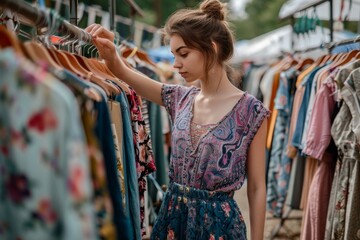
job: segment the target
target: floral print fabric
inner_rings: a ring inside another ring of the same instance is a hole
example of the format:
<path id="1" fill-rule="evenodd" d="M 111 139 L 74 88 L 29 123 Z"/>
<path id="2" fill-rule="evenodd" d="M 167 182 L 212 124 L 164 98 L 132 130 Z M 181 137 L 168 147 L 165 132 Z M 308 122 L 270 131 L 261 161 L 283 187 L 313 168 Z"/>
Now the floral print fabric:
<path id="1" fill-rule="evenodd" d="M 157 240 L 164 239 L 173 240 L 177 239 L 216 240 L 237 239 L 242 240 L 246 239 L 246 228 L 244 220 L 236 203 L 233 198 L 229 197 L 227 193 L 213 192 L 186 187 L 175 183 L 173 183 L 166 194 L 158 216 L 158 220 L 154 227 L 151 239 Z"/>
<path id="2" fill-rule="evenodd" d="M 338 114 L 336 116 L 331 129 L 331 134 L 334 140 L 338 150 L 338 156 L 329 204 L 325 235 L 325 239 L 360 239 L 360 217 L 358 209 L 360 204 L 360 189 L 359 185 L 360 173 L 360 146 L 359 141 L 356 136 L 356 128 L 360 127 L 358 121 L 360 114 L 359 102 L 360 84 L 360 61 L 358 60 L 342 68 L 339 72 L 336 78 L 336 82 L 339 88 L 340 95 L 343 99 L 343 103 Z"/>
<path id="3" fill-rule="evenodd" d="M 190 128 L 192 117 L 192 109 L 195 96 L 200 90 L 196 88 L 189 88 L 177 85 L 166 85 L 162 86 L 162 99 L 172 122 L 172 151 L 170 163 L 170 181 L 172 186 L 179 184 L 189 187 L 195 192 L 199 191 L 205 192 L 202 198 L 195 194 L 193 198 L 186 202 L 180 203 L 178 193 L 172 189 L 167 192 L 152 234 L 152 239 L 164 239 L 166 235 L 170 234 L 169 239 L 222 239 L 230 239 L 225 236 L 240 236 L 236 239 L 246 239 L 246 229 L 235 203 L 230 203 L 232 193 L 243 185 L 247 175 L 246 170 L 247 153 L 251 142 L 264 119 L 269 113 L 262 103 L 245 92 L 229 113 L 209 131 L 200 138 L 199 142 L 196 146 L 192 146 L 191 141 Z M 214 202 L 211 197 L 211 192 L 222 192 L 225 197 L 218 199 Z M 199 221 L 203 221 L 204 217 L 209 218 L 209 222 L 199 224 Z M 220 211 L 224 203 L 230 210 Z M 226 226 L 219 223 L 223 219 L 230 225 Z M 226 219 L 226 212 L 231 213 L 233 217 Z M 193 213 L 200 217 L 194 217 Z M 169 203 L 173 204 L 171 208 Z"/>
<path id="4" fill-rule="evenodd" d="M 11 50 L 3 50 L 0 55 L 0 73 L 2 77 L 0 83 L 0 107 L 1 111 L 0 120 L 0 190 L 0 239 L 96 239 L 97 235 L 95 231 L 94 209 L 92 205 L 92 187 L 84 134 L 76 101 L 71 92 L 59 82 L 55 80 L 46 72 L 23 59 L 17 59 Z"/>
<path id="5" fill-rule="evenodd" d="M 142 115 L 140 101 L 134 90 L 130 88 L 131 93 L 127 95 L 130 111 L 131 123 L 132 127 L 135 155 L 136 169 L 138 176 L 140 204 L 140 209 L 141 227 L 142 235 L 146 234 L 145 233 L 144 223 L 145 215 L 145 202 L 146 180 L 146 176 L 156 170 L 155 162 L 153 156 L 152 145 L 149 133 L 148 134 L 146 126 Z"/>

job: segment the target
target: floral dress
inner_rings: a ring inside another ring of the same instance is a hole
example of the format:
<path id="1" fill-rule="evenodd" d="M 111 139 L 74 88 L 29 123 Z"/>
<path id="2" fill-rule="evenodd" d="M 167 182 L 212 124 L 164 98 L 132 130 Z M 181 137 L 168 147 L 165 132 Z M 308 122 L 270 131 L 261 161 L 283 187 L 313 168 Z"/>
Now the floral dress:
<path id="1" fill-rule="evenodd" d="M 269 117 L 269 111 L 257 99 L 245 92 L 230 112 L 225 115 L 221 120 L 201 137 L 196 145 L 192 144 L 190 131 L 192 118 L 192 110 L 195 97 L 200 90 L 196 88 L 189 88 L 181 86 L 164 84 L 162 88 L 162 99 L 172 122 L 172 150 L 170 164 L 170 186 L 165 196 L 156 222 L 153 229 L 151 239 L 246 239 L 246 227 L 239 209 L 233 198 L 234 191 L 240 189 L 247 176 L 246 162 L 249 146 L 265 117 Z"/>

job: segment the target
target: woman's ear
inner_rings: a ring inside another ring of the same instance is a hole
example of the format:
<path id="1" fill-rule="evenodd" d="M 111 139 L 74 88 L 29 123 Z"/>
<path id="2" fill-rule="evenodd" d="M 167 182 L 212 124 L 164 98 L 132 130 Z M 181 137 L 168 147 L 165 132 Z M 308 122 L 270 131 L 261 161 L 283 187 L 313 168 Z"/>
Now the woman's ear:
<path id="1" fill-rule="evenodd" d="M 214 49 L 216 54 L 218 54 L 218 48 L 217 44 L 213 41 L 212 40 L 212 45 Z"/>

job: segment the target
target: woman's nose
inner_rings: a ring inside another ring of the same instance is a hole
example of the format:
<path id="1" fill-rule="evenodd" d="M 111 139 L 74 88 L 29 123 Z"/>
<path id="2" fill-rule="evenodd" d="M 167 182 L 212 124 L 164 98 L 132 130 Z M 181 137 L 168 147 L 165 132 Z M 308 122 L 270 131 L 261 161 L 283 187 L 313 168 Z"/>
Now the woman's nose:
<path id="1" fill-rule="evenodd" d="M 179 60 L 175 58 L 173 65 L 174 68 L 180 68 L 181 66 L 181 64 Z"/>

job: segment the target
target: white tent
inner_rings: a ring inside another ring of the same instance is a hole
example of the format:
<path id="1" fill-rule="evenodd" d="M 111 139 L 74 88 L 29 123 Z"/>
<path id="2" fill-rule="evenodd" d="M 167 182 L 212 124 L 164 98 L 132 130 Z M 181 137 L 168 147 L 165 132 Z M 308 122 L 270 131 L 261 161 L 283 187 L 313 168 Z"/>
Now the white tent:
<path id="1" fill-rule="evenodd" d="M 314 47 L 318 47 L 322 44 L 330 41 L 329 33 L 330 33 L 329 29 L 317 27 L 316 31 L 305 34 L 298 35 L 294 34 L 290 25 L 288 25 L 259 36 L 235 47 L 234 56 L 231 60 L 232 65 L 247 60 L 255 60 L 268 59 L 273 57 L 280 56 L 282 52 L 292 52 L 295 50 L 303 50 Z M 357 35 L 350 32 L 343 31 L 341 32 L 334 32 L 334 41 L 338 41 L 350 38 L 353 38 Z M 294 46 L 290 45 L 292 40 L 294 42 Z"/>
<path id="2" fill-rule="evenodd" d="M 317 15 L 321 20 L 330 20 L 330 5 L 329 1 L 319 0 L 289 0 L 283 4 L 280 10 L 279 14 L 279 18 L 282 19 L 289 17 L 293 15 L 296 17 L 300 17 L 302 10 L 314 5 L 315 4 L 320 4 L 315 7 Z M 341 15 L 343 20 L 348 15 L 348 20 L 353 21 L 360 21 L 360 0 L 345 0 L 343 8 L 341 8 L 341 4 L 342 0 L 333 0 L 333 19 L 338 20 Z M 313 7 L 307 10 L 313 12 Z"/>

